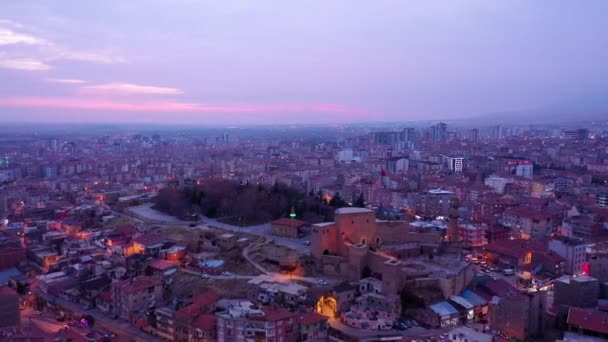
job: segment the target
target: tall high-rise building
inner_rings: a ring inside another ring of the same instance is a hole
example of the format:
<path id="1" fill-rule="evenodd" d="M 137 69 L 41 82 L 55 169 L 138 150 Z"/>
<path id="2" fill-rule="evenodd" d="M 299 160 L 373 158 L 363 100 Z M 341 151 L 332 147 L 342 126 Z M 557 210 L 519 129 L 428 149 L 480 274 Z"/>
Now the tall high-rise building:
<path id="1" fill-rule="evenodd" d="M 413 142 L 415 139 L 415 129 L 411 127 L 408 127 L 403 129 L 403 141 L 408 142 Z"/>
<path id="2" fill-rule="evenodd" d="M 498 140 L 502 138 L 502 129 L 500 125 L 496 125 L 498 126 L 493 127 L 492 132 L 492 138 Z"/>
<path id="3" fill-rule="evenodd" d="M 475 128 L 469 131 L 469 140 L 474 143 L 477 143 L 479 140 L 479 129 Z"/>
<path id="4" fill-rule="evenodd" d="M 437 142 L 444 142 L 446 141 L 448 136 L 447 131 L 447 124 L 442 122 L 431 127 L 431 140 Z"/>
<path id="5" fill-rule="evenodd" d="M 464 162 L 464 158 L 462 157 L 448 157 L 446 158 L 447 162 L 447 165 L 449 170 L 456 172 L 462 172 L 463 170 Z"/>
<path id="6" fill-rule="evenodd" d="M 58 150 L 58 140 L 55 138 L 53 138 L 49 140 L 49 147 L 50 151 L 55 152 L 59 151 Z"/>
<path id="7" fill-rule="evenodd" d="M 575 129 L 563 130 L 561 135 L 565 138 L 569 139 L 584 140 L 588 138 L 589 134 L 589 130 L 588 129 L 584 129 L 580 128 L 582 129 Z"/>
<path id="8" fill-rule="evenodd" d="M 515 169 L 516 171 L 516 175 L 522 177 L 530 179 L 534 178 L 533 177 L 533 165 L 534 164 L 531 163 L 527 164 L 523 164 L 517 165 Z"/>

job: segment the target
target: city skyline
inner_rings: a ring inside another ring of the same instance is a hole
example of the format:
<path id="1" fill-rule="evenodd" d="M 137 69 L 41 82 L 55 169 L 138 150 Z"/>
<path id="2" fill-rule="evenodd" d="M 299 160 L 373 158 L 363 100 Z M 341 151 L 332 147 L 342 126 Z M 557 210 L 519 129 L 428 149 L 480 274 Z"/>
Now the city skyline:
<path id="1" fill-rule="evenodd" d="M 607 107 L 598 90 L 606 86 L 608 67 L 602 62 L 608 54 L 602 14 L 608 5 L 598 0 L 583 5 L 565 2 L 531 2 L 488 3 L 483 1 L 423 2 L 383 1 L 353 5 L 347 2 L 310 2 L 305 6 L 273 2 L 262 3 L 186 1 L 112 2 L 65 3 L 54 1 L 5 4 L 0 21 L 0 75 L 5 81 L 0 87 L 0 122 L 125 122 L 239 124 L 268 124 L 432 120 L 454 120 L 501 112 L 525 112 L 600 113 Z"/>

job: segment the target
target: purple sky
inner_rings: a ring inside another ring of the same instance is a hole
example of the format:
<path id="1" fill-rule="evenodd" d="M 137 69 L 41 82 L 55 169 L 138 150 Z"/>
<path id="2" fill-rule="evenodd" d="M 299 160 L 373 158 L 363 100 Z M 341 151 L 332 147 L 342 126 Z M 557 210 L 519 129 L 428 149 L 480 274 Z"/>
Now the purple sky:
<path id="1" fill-rule="evenodd" d="M 547 107 L 564 102 L 584 105 L 586 95 L 608 87 L 608 1 L 453 0 L 387 1 L 319 0 L 297 1 L 95 0 L 3 1 L 0 19 L 0 121 L 161 122 L 192 122 L 218 124 L 277 123 L 308 123 L 465 118 L 493 112 Z"/>

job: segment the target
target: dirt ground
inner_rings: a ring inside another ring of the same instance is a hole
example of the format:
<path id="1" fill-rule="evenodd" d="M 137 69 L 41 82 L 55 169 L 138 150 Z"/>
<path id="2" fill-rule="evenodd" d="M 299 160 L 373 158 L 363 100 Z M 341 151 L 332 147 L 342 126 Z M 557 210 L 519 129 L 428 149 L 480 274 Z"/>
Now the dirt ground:
<path id="1" fill-rule="evenodd" d="M 290 249 L 286 247 L 273 244 L 267 244 L 249 254 L 254 260 L 258 262 L 269 271 L 278 272 L 282 263 L 286 263 L 295 264 L 299 262 L 302 254 L 297 251 Z"/>
<path id="2" fill-rule="evenodd" d="M 212 290 L 214 291 L 223 298 L 242 298 L 246 297 L 247 280 L 235 279 L 223 280 L 215 279 L 205 280 L 197 276 L 181 272 L 177 272 L 173 278 L 173 295 L 184 297 L 189 297 L 203 292 L 207 290 Z"/>
<path id="3" fill-rule="evenodd" d="M 118 216 L 109 221 L 102 223 L 101 225 L 104 229 L 109 228 L 116 228 L 116 227 L 129 224 L 137 226 L 138 222 L 135 220 L 131 218 L 124 216 Z"/>
<path id="4" fill-rule="evenodd" d="M 241 275 L 258 275 L 262 273 L 247 261 L 242 255 L 241 250 L 233 250 L 228 252 L 221 253 L 217 256 L 221 258 L 225 261 L 224 269 L 233 273 Z"/>

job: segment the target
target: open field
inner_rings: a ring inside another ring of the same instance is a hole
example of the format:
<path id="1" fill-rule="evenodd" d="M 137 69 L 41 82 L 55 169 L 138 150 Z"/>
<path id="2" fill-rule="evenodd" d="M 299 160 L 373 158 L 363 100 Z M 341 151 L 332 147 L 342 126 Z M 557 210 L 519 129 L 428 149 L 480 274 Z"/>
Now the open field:
<path id="1" fill-rule="evenodd" d="M 235 279 L 213 279 L 205 280 L 197 276 L 181 272 L 179 272 L 174 275 L 173 295 L 188 297 L 201 293 L 208 290 L 212 290 L 219 294 L 223 298 L 242 298 L 246 297 L 247 280 Z"/>

